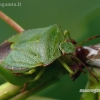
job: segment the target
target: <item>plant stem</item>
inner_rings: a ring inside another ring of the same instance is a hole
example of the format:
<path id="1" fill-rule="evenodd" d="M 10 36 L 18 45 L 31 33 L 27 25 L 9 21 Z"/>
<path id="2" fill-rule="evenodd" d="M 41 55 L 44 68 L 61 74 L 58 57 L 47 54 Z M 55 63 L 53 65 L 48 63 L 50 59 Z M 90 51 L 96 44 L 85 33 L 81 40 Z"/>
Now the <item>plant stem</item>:
<path id="1" fill-rule="evenodd" d="M 100 89 L 100 82 L 97 81 L 91 74 L 90 72 L 88 75 L 88 82 L 86 88 L 87 89 L 93 90 L 89 92 L 84 92 L 82 95 L 80 100 L 100 100 L 100 93 L 97 91 L 95 90 Z M 93 73 L 98 79 L 99 81 L 100 79 L 100 69 L 95 67 L 96 66 L 92 66 L 91 70 Z M 94 92 L 93 93 L 93 91 L 94 91 Z"/>
<path id="2" fill-rule="evenodd" d="M 7 100 L 11 97 L 17 94 L 18 92 L 19 94 L 19 92 L 21 88 L 22 87 L 15 86 L 7 82 L 1 85 L 0 86 L 0 100 Z"/>
<path id="3" fill-rule="evenodd" d="M 6 98 L 6 100 L 8 100 L 10 97 L 10 100 L 22 100 L 30 96 L 31 95 L 36 93 L 51 85 L 52 84 L 53 84 L 58 81 L 59 81 L 61 77 L 65 74 L 65 70 L 62 66 L 58 61 L 55 61 L 55 62 L 48 66 L 45 70 L 45 71 L 40 78 L 36 81 L 29 83 L 28 88 L 27 86 L 27 90 L 22 93 L 20 93 L 20 88 L 21 90 L 22 86 L 18 87 L 14 86 L 9 83 L 5 83 L 5 84 L 0 86 L 0 94 L 1 94 L 0 96 L 1 100 L 4 100 L 1 98 Z M 7 93 L 6 97 L 5 95 L 4 97 L 6 91 Z M 12 92 L 14 92 L 14 94 L 9 94 Z M 9 87 L 12 89 L 11 91 L 9 88 Z M 1 93 L 2 91 L 2 95 Z"/>
<path id="4" fill-rule="evenodd" d="M 9 100 L 23 100 L 28 97 L 44 89 L 52 84 L 55 84 L 53 83 L 58 82 L 58 78 L 57 80 L 55 79 L 52 80 L 51 78 L 50 80 L 39 85 L 34 87 L 34 86 L 33 84 L 34 89 L 33 87 L 32 89 L 28 91 L 28 90 L 15 96 Z"/>
<path id="5" fill-rule="evenodd" d="M 11 26 L 19 33 L 20 33 L 25 30 L 13 20 L 1 11 L 0 12 L 0 18 L 2 19 Z"/>

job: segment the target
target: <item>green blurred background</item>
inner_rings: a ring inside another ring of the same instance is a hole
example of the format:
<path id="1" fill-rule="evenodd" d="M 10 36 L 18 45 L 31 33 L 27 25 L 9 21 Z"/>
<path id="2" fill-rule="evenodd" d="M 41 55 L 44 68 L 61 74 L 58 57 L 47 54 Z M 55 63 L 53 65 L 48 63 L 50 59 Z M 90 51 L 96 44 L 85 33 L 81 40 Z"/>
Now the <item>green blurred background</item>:
<path id="1" fill-rule="evenodd" d="M 100 34 L 100 27 L 99 29 L 100 21 L 100 0 L 19 0 L 21 1 L 15 0 L 8 0 L 10 1 L 4 0 L 0 0 L 0 3 L 4 3 L 11 2 L 16 3 L 20 2 L 22 6 L 18 7 L 1 7 L 0 5 L 0 10 L 7 14 L 9 16 L 19 24 L 26 30 L 34 28 L 45 27 L 53 24 L 57 24 L 61 26 L 63 30 L 68 29 L 71 34 L 72 38 L 76 40 L 78 42 L 80 42 L 87 38 L 91 36 Z M 40 92 L 35 95 L 36 96 L 40 96 L 45 97 L 62 100 L 79 100 L 81 93 L 79 93 L 80 88 L 81 89 L 84 89 L 87 82 L 87 75 L 85 74 L 81 74 L 81 75 L 78 79 L 73 82 L 71 78 L 67 75 L 63 76 L 60 82 L 56 83 Z M 4 22 L 5 21 L 0 20 L 0 41 L 1 43 L 9 37 L 17 33 L 17 32 Z M 99 43 L 99 39 L 96 39 L 94 40 L 88 42 L 83 45 L 91 45 Z M 4 81 L 1 77 L 0 79 L 0 83 L 3 83 Z"/>

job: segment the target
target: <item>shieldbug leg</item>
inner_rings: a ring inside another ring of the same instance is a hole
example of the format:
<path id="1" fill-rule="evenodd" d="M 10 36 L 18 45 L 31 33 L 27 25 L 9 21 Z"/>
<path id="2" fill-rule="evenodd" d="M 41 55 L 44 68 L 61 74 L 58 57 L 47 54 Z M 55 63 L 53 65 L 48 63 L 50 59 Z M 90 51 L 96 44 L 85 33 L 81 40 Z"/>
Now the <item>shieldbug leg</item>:
<path id="1" fill-rule="evenodd" d="M 37 81 L 41 76 L 45 70 L 45 67 L 43 67 L 35 77 L 33 80 L 29 81 L 30 82 Z"/>
<path id="2" fill-rule="evenodd" d="M 59 59 L 59 61 L 67 71 L 68 71 L 70 75 L 74 75 L 75 73 L 64 61 L 59 58 L 58 61 Z"/>
<path id="3" fill-rule="evenodd" d="M 92 74 L 92 72 L 81 60 L 76 57 L 73 57 L 82 64 L 91 74 L 98 82 L 100 82 L 96 76 L 95 76 L 93 72 Z"/>
<path id="4" fill-rule="evenodd" d="M 28 82 L 26 82 L 20 92 L 24 92 L 26 88 L 30 82 L 37 81 L 41 76 L 45 70 L 45 68 L 46 67 L 42 68 L 38 74 L 36 75 L 34 79 Z"/>
<path id="5" fill-rule="evenodd" d="M 21 92 L 21 93 L 25 91 L 27 86 L 28 86 L 29 82 L 28 82 L 24 84 L 23 87 L 20 92 Z"/>
<path id="6" fill-rule="evenodd" d="M 65 30 L 64 33 L 65 38 L 67 39 L 67 34 L 68 36 L 70 43 L 72 39 L 71 38 L 70 34 L 68 30 Z"/>
<path id="7" fill-rule="evenodd" d="M 13 20 L 1 11 L 0 12 L 0 18 L 10 25 L 12 27 L 18 32 L 20 33 L 25 30 Z"/>
<path id="8" fill-rule="evenodd" d="M 36 69 L 33 69 L 29 70 L 29 71 L 24 73 L 25 75 L 32 74 L 36 72 Z"/>
<path id="9" fill-rule="evenodd" d="M 64 35 L 66 39 L 65 41 L 68 42 L 73 43 L 75 46 L 77 43 L 77 42 L 71 38 L 71 36 L 68 30 L 65 30 L 64 33 Z M 67 38 L 68 35 L 68 40 Z"/>

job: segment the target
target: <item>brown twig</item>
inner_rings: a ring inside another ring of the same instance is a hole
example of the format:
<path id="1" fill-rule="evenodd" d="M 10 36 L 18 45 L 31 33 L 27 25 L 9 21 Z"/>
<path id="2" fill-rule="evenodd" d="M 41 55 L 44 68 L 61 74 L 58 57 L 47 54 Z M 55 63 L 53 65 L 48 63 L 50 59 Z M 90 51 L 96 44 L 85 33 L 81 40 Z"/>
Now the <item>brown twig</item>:
<path id="1" fill-rule="evenodd" d="M 20 33 L 25 30 L 13 20 L 1 11 L 0 12 L 0 18 L 2 19 L 12 27 L 18 32 Z"/>

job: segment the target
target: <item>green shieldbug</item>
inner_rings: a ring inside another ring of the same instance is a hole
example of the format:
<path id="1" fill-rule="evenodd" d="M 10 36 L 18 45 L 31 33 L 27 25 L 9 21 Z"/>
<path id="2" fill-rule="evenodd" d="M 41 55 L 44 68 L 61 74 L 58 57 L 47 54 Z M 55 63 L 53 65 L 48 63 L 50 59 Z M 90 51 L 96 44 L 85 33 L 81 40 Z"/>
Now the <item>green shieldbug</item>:
<path id="1" fill-rule="evenodd" d="M 69 54 L 75 52 L 75 45 L 70 42 L 66 42 L 66 40 L 67 30 L 64 34 L 61 29 L 58 25 L 51 25 L 51 26 L 44 28 L 42 28 L 34 29 L 22 32 L 22 34 L 18 34 L 8 39 L 7 42 L 12 43 L 10 47 L 11 51 L 1 62 L 1 65 L 5 67 L 5 68 L 10 70 L 14 73 L 23 73 L 37 67 L 38 66 L 46 66 L 53 62 L 54 61 L 61 56 L 65 54 Z"/>

